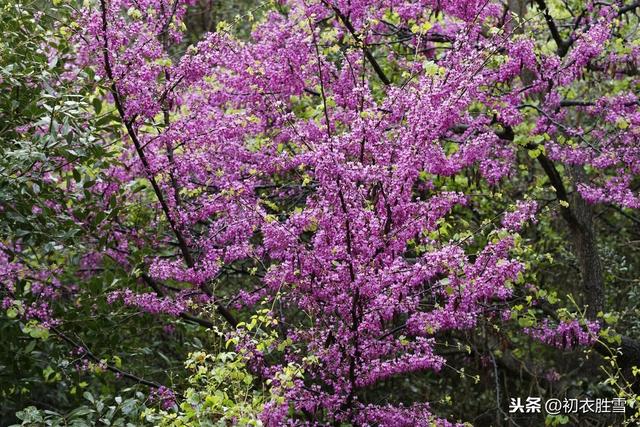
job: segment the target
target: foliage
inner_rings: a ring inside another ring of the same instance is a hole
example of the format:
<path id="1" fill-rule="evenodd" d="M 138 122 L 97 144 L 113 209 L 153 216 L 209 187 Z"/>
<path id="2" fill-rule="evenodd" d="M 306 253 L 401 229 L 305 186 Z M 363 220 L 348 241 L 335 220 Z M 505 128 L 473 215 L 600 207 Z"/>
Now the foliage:
<path id="1" fill-rule="evenodd" d="M 40 410 L 34 406 L 30 406 L 20 411 L 16 415 L 21 423 L 14 426 L 61 426 L 84 427 L 99 425 L 122 426 L 130 427 L 139 425 L 141 414 L 145 407 L 145 396 L 138 391 L 134 397 L 123 399 L 120 395 L 110 399 L 105 396 L 95 397 L 90 392 L 86 392 L 82 395 L 86 401 L 84 405 L 77 407 L 68 413 L 63 415 L 49 410 Z"/>
<path id="2" fill-rule="evenodd" d="M 183 394 L 184 399 L 179 405 L 178 412 L 162 411 L 156 416 L 161 420 L 161 425 L 173 426 L 206 425 L 216 426 L 237 425 L 263 426 L 260 416 L 266 404 L 284 404 L 283 391 L 292 388 L 296 379 L 302 378 L 302 372 L 299 366 L 287 366 L 273 379 L 266 379 L 251 373 L 253 369 L 251 351 L 259 351 L 263 356 L 284 349 L 285 345 L 277 344 L 278 336 L 273 328 L 269 334 L 264 328 L 271 328 L 277 324 L 276 320 L 269 316 L 268 310 L 262 310 L 259 314 L 253 316 L 249 324 L 239 326 L 239 330 L 223 344 L 225 348 L 214 354 L 208 354 L 202 351 L 189 354 L 185 367 L 191 374 L 188 379 L 188 387 Z M 239 348 L 239 352 L 227 351 L 231 345 Z M 224 341 L 223 335 L 219 330 L 216 334 Z M 155 416 L 148 413 L 147 418 Z"/>
<path id="3" fill-rule="evenodd" d="M 0 290 L 3 317 L 0 326 L 7 350 L 0 354 L 0 418 L 26 425 L 371 425 L 394 426 L 516 423 L 523 425 L 634 423 L 640 353 L 637 300 L 640 187 L 637 3 L 577 1 L 324 1 L 241 2 L 237 19 L 231 17 L 230 5 L 184 0 L 110 0 L 27 3 L 4 0 L 0 65 Z M 520 417 L 505 412 L 510 397 L 535 391 L 543 397 L 625 397 L 630 413 L 593 419 L 588 414 Z"/>

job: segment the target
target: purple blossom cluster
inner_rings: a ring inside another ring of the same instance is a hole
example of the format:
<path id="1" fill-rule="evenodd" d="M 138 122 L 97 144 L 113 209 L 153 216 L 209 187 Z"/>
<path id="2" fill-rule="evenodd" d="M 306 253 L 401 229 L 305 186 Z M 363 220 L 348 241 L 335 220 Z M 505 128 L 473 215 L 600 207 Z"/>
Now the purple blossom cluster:
<path id="1" fill-rule="evenodd" d="M 585 321 L 583 325 L 579 320 L 562 321 L 556 324 L 551 324 L 548 320 L 544 319 L 539 325 L 529 328 L 525 328 L 525 332 L 537 340 L 547 344 L 561 349 L 568 350 L 580 346 L 590 346 L 597 341 L 600 328 L 599 322 L 593 321 Z"/>
<path id="2" fill-rule="evenodd" d="M 536 214 L 538 207 L 537 203 L 534 201 L 518 201 L 516 207 L 515 211 L 506 213 L 503 218 L 502 222 L 502 226 L 508 230 L 514 232 L 520 230 L 526 222 L 536 222 Z"/>
<path id="3" fill-rule="evenodd" d="M 149 396 L 151 401 L 158 403 L 162 409 L 166 410 L 170 409 L 175 406 L 176 402 L 176 396 L 174 391 L 164 386 L 159 387 L 151 390 L 151 392 Z"/>
<path id="4" fill-rule="evenodd" d="M 146 293 L 140 294 L 126 289 L 121 291 L 113 291 L 107 295 L 107 301 L 110 305 L 120 300 L 126 306 L 138 308 L 141 312 L 153 314 L 168 314 L 174 316 L 178 316 L 187 310 L 187 302 L 168 297 L 161 298 L 154 293 Z"/>

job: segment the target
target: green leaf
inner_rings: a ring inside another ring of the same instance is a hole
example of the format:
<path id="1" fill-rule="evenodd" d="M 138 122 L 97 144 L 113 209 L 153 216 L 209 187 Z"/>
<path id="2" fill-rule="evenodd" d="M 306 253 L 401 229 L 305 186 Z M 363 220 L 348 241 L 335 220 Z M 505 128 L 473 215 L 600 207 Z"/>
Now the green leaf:
<path id="1" fill-rule="evenodd" d="M 94 98 L 92 102 L 93 107 L 95 111 L 96 115 L 99 115 L 102 110 L 102 101 L 98 98 Z"/>

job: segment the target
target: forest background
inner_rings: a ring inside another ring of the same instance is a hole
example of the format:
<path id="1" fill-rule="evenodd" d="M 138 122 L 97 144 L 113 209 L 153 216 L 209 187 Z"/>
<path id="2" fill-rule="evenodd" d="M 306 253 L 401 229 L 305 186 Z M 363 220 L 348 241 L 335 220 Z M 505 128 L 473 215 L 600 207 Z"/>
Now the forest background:
<path id="1" fill-rule="evenodd" d="M 0 0 L 0 425 L 157 425 L 368 425 L 587 426 L 636 425 L 640 411 L 640 112 L 639 107 L 640 1 L 542 0 L 377 1 L 357 0 L 208 1 L 204 0 Z M 621 399 L 625 412 L 572 411 L 525 413 L 509 412 L 514 398 Z"/>

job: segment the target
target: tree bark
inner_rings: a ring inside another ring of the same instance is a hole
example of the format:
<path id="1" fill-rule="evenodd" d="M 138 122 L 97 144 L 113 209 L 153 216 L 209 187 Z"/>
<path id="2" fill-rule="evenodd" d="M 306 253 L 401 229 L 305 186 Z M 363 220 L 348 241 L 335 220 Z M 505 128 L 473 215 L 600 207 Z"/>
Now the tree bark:
<path id="1" fill-rule="evenodd" d="M 597 312 L 605 310 L 605 291 L 602 264 L 597 245 L 597 237 L 594 221 L 594 207 L 586 202 L 577 190 L 578 186 L 586 181 L 587 177 L 583 167 L 565 165 L 574 191 L 570 194 L 566 191 L 562 177 L 551 160 L 543 154 L 537 158 L 556 193 L 558 200 L 568 203 L 568 206 L 560 206 L 560 212 L 569 229 L 572 251 L 577 261 L 580 272 L 581 292 L 587 318 L 591 320 L 597 320 Z M 640 387 L 640 381 L 635 381 L 631 373 L 631 366 L 640 366 L 640 341 L 622 335 L 617 356 L 617 363 L 623 374 L 633 384 L 636 393 Z M 565 56 L 571 48 L 571 43 L 562 39 L 552 18 L 549 14 L 544 0 L 536 0 L 536 4 L 544 15 L 552 37 L 556 41 L 559 57 Z M 508 0 L 508 9 L 518 16 L 521 23 L 527 12 L 527 0 Z M 603 356 L 612 356 L 610 348 L 600 343 L 596 343 L 593 348 Z M 532 83 L 530 70 L 523 70 L 521 77 L 525 85 Z M 506 129 L 507 138 L 514 136 L 512 129 Z M 524 28 L 518 27 L 515 32 L 523 32 Z M 631 10 L 638 6 L 640 2 L 635 2 Z"/>

